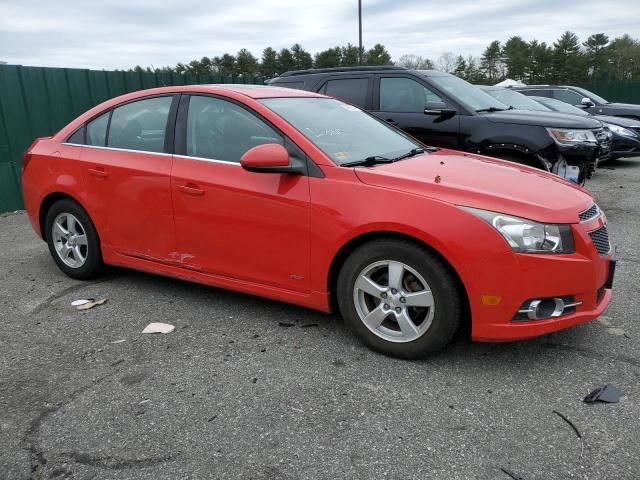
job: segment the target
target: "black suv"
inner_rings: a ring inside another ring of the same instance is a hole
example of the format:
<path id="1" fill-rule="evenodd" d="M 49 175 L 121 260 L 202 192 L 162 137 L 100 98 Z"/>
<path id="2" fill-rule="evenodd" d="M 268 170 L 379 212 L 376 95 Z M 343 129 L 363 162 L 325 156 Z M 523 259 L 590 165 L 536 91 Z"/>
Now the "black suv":
<path id="1" fill-rule="evenodd" d="M 552 112 L 529 112 L 511 109 L 486 93 L 458 77 L 442 72 L 430 70 L 410 70 L 398 67 L 354 67 L 356 68 L 314 69 L 288 72 L 267 82 L 271 85 L 314 91 L 336 97 L 358 106 L 411 134 L 424 144 L 478 153 L 521 163 L 551 171 L 553 164 L 574 166 L 565 177 L 582 182 L 597 160 L 600 149 L 595 137 L 602 128 L 598 121 Z"/>
<path id="2" fill-rule="evenodd" d="M 569 86 L 543 85 L 529 85 L 525 86 L 520 86 L 508 87 L 527 95 L 532 96 L 552 98 L 582 108 L 591 114 L 615 116 L 625 117 L 640 120 L 640 105 L 620 103 L 612 103 L 597 95 L 581 87 Z"/>

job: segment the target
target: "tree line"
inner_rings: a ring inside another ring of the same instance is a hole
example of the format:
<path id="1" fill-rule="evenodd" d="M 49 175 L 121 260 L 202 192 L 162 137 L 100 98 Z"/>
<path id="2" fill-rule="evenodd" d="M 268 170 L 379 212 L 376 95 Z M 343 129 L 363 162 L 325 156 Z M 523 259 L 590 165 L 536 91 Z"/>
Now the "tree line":
<path id="1" fill-rule="evenodd" d="M 157 68 L 136 66 L 132 71 L 139 71 L 165 73 L 192 74 L 243 75 L 272 77 L 290 70 L 346 66 L 356 66 L 360 64 L 373 65 L 387 65 L 392 64 L 391 57 L 385 47 L 379 44 L 368 50 L 362 50 L 351 44 L 344 46 L 337 46 L 317 53 L 313 56 L 299 44 L 295 43 L 291 48 L 283 48 L 278 51 L 269 46 L 263 50 L 261 59 L 256 58 L 249 50 L 244 48 L 238 51 L 236 55 L 226 53 L 220 56 L 206 57 L 186 63 L 179 63 L 174 67 L 167 67 Z"/>
<path id="2" fill-rule="evenodd" d="M 272 77 L 290 70 L 363 65 L 395 65 L 413 69 L 436 69 L 452 73 L 473 83 L 496 83 L 508 77 L 528 83 L 558 83 L 579 84 L 599 80 L 640 80 L 640 41 L 626 34 L 612 39 L 603 33 L 592 34 L 583 43 L 574 32 L 566 31 L 554 42 L 550 44 L 536 40 L 526 41 L 520 36 L 513 36 L 503 43 L 498 40 L 491 42 L 484 50 L 481 56 L 464 56 L 445 51 L 436 61 L 416 54 L 406 54 L 393 61 L 385 46 L 377 44 L 371 49 L 360 51 L 358 47 L 351 44 L 331 48 L 312 54 L 297 43 L 290 47 L 277 51 L 271 47 L 264 48 L 260 60 L 244 47 L 234 55 L 227 53 L 221 56 L 209 57 L 158 69 L 137 67 L 130 70 L 165 73 L 194 74 L 242 75 Z"/>

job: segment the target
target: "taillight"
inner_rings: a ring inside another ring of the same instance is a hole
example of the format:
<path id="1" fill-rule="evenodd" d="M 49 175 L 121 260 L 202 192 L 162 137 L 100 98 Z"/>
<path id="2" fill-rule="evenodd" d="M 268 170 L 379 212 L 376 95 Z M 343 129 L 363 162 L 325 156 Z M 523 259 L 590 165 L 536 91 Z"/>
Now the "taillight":
<path id="1" fill-rule="evenodd" d="M 30 152 L 24 152 L 22 155 L 22 168 L 23 174 L 26 169 L 32 157 L 32 153 Z"/>

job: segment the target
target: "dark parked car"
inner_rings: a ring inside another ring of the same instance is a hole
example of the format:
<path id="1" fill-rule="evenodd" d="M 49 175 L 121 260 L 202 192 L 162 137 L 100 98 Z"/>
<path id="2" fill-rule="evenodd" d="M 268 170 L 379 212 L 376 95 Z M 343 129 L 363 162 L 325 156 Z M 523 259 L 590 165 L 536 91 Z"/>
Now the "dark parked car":
<path id="1" fill-rule="evenodd" d="M 599 96 L 581 87 L 569 86 L 543 85 L 529 85 L 508 87 L 527 95 L 551 98 L 582 108 L 588 112 L 593 114 L 625 117 L 640 120 L 640 105 L 610 102 Z"/>
<path id="2" fill-rule="evenodd" d="M 274 85 L 319 92 L 351 102 L 409 133 L 426 145 L 462 150 L 500 158 L 548 170 L 564 159 L 571 165 L 580 167 L 580 177 L 576 172 L 578 168 L 568 169 L 571 173 L 565 177 L 581 182 L 589 166 L 596 161 L 600 151 L 595 135 L 603 128 L 598 121 L 548 112 L 526 112 L 512 109 L 462 79 L 446 73 L 430 70 L 410 70 L 398 67 L 355 67 L 357 68 L 315 69 L 288 72 L 267 82 Z"/>
<path id="3" fill-rule="evenodd" d="M 571 115 L 575 115 L 574 109 L 578 111 L 579 116 L 590 117 L 599 121 L 605 128 L 598 131 L 596 137 L 600 146 L 600 156 L 598 161 L 605 161 L 611 159 L 612 139 L 612 133 L 609 127 L 610 125 L 604 123 L 605 119 L 614 118 L 618 117 L 592 116 L 583 110 L 560 101 L 552 99 L 548 99 L 549 101 L 559 103 L 567 109 L 552 108 L 535 100 L 534 97 L 530 97 L 508 88 L 497 86 L 477 86 L 481 89 L 504 104 L 520 110 L 537 111 L 547 112 L 552 111 Z M 624 119 L 619 119 L 624 122 L 633 122 L 635 121 Z"/>
<path id="4" fill-rule="evenodd" d="M 555 111 L 565 113 L 581 116 L 590 116 L 602 122 L 608 128 L 612 135 L 612 142 L 611 153 L 608 159 L 615 159 L 640 156 L 640 120 L 621 117 L 589 114 L 582 109 L 568 104 L 561 101 L 545 97 L 539 97 L 531 96 L 530 98 Z"/>

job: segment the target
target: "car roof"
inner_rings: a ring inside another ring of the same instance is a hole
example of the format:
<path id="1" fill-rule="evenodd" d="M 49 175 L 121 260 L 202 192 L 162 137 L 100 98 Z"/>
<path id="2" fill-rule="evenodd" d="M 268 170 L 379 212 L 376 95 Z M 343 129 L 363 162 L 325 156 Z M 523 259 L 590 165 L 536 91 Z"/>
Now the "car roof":
<path id="1" fill-rule="evenodd" d="M 136 91 L 109 99 L 85 112 L 59 131 L 56 136 L 64 137 L 71 133 L 78 125 L 93 118 L 108 109 L 130 102 L 147 97 L 181 94 L 209 94 L 220 95 L 233 100 L 243 101 L 243 97 L 253 100 L 271 98 L 330 98 L 324 95 L 312 92 L 281 87 L 249 84 L 206 84 L 204 85 L 190 85 L 168 86 Z"/>
<path id="2" fill-rule="evenodd" d="M 181 91 L 193 91 L 193 87 L 198 87 L 198 91 L 214 93 L 222 93 L 221 91 L 233 92 L 239 94 L 255 99 L 285 97 L 323 97 L 324 95 L 302 90 L 292 89 L 281 87 L 265 85 L 249 84 L 206 84 L 208 85 L 186 86 L 182 86 Z"/>

